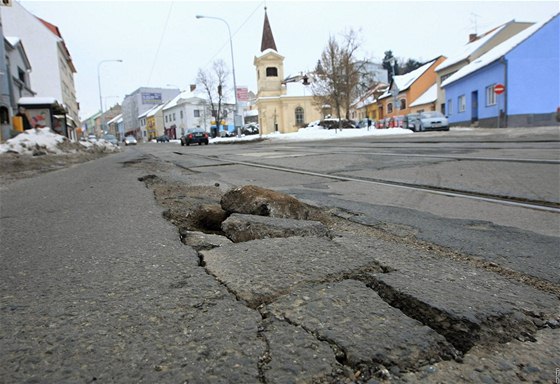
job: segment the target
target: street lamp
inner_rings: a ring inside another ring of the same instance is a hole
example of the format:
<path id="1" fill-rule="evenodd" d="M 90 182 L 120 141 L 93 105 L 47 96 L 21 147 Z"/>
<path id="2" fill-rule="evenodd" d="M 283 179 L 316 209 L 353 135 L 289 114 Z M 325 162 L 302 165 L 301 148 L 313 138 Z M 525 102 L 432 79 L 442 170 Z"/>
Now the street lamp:
<path id="1" fill-rule="evenodd" d="M 234 58 L 232 40 L 231 32 L 230 27 L 226 20 L 216 17 L 210 16 L 196 15 L 197 20 L 198 19 L 204 18 L 220 20 L 226 24 L 228 30 L 230 46 L 232 66 L 232 70 L 234 86 L 235 108 L 234 120 L 234 124 L 236 128 L 238 137 L 241 137 L 240 128 L 237 123 L 237 119 L 239 114 L 238 106 L 237 93 L 236 78 L 235 73 Z"/>
<path id="2" fill-rule="evenodd" d="M 101 119 L 101 129 L 103 132 L 103 128 L 105 124 L 103 110 L 103 100 L 101 88 L 100 68 L 103 63 L 112 62 L 123 62 L 123 60 L 119 59 L 111 59 L 109 60 L 103 60 L 98 63 L 97 70 L 98 79 L 99 97 L 100 101 Z"/>

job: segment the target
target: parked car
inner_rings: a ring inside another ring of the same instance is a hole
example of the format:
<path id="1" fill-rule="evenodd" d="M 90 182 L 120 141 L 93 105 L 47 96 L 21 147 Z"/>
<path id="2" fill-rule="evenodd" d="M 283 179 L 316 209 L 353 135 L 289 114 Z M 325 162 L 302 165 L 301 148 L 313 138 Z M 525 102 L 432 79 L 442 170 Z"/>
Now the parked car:
<path id="1" fill-rule="evenodd" d="M 158 143 L 163 142 L 161 143 L 165 142 L 169 142 L 170 141 L 168 136 L 166 135 L 161 135 L 156 138 L 156 142 Z"/>
<path id="2" fill-rule="evenodd" d="M 386 128 L 385 123 L 385 119 L 381 119 L 377 121 L 376 126 L 378 129 L 382 129 Z"/>
<path id="3" fill-rule="evenodd" d="M 434 130 L 438 130 L 449 131 L 449 125 L 448 120 L 441 112 L 433 111 L 428 112 L 421 112 L 419 115 L 419 126 L 418 130 L 423 131 Z"/>
<path id="4" fill-rule="evenodd" d="M 88 137 L 88 141 L 96 141 L 97 139 L 95 134 L 89 134 Z"/>
<path id="5" fill-rule="evenodd" d="M 116 146 L 120 145 L 119 144 L 117 138 L 113 135 L 111 134 L 107 134 L 103 136 L 102 139 Z"/>
<path id="6" fill-rule="evenodd" d="M 320 121 L 318 125 L 323 127 L 325 129 L 338 129 L 339 127 L 339 119 L 335 118 L 331 118 L 329 119 L 325 119 Z M 343 129 L 348 128 L 356 128 L 356 124 L 354 121 L 346 119 L 340 119 L 342 124 L 341 125 Z"/>
<path id="7" fill-rule="evenodd" d="M 248 135 L 260 134 L 259 133 L 259 125 L 255 123 L 248 123 L 241 128 L 241 134 Z"/>
<path id="8" fill-rule="evenodd" d="M 126 146 L 131 145 L 136 145 L 137 143 L 136 137 L 128 135 L 130 136 L 126 136 L 123 141 Z"/>
<path id="9" fill-rule="evenodd" d="M 209 136 L 207 132 L 202 128 L 194 128 L 192 129 L 188 129 L 186 133 L 182 136 L 180 140 L 182 146 L 187 145 L 198 143 L 199 145 L 203 144 L 208 145 L 209 143 Z"/>
<path id="10" fill-rule="evenodd" d="M 403 126 L 417 133 L 420 129 L 420 118 L 419 120 L 420 114 L 418 113 L 412 113 L 404 116 Z"/>

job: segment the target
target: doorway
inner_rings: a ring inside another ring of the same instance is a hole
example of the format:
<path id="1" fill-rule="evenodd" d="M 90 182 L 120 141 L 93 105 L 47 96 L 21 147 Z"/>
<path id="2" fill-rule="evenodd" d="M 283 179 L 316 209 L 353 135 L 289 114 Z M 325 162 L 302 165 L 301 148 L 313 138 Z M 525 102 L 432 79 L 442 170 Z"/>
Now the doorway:
<path id="1" fill-rule="evenodd" d="M 473 91 L 471 95 L 471 123 L 479 122 L 478 121 L 478 117 L 479 119 L 478 112 L 478 91 Z"/>

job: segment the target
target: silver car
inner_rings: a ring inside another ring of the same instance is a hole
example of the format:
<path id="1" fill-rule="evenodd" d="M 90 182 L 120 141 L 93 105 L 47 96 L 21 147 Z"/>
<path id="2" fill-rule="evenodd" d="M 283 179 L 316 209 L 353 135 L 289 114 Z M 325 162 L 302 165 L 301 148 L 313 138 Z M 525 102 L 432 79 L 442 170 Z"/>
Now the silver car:
<path id="1" fill-rule="evenodd" d="M 415 130 L 416 131 L 440 130 L 445 131 L 449 131 L 449 125 L 448 120 L 442 113 L 435 111 L 431 111 L 429 112 L 421 112 L 418 117 L 418 125 Z"/>
<path id="2" fill-rule="evenodd" d="M 137 141 L 135 137 L 133 136 L 126 136 L 124 140 L 124 143 L 126 146 L 131 145 L 136 145 L 137 143 Z"/>

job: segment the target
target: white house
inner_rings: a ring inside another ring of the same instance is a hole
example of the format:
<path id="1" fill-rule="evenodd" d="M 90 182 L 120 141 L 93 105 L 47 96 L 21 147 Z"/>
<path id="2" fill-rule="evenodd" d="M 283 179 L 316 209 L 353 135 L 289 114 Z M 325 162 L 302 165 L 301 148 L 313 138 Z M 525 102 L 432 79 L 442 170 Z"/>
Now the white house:
<path id="1" fill-rule="evenodd" d="M 163 108 L 164 129 L 166 134 L 172 139 L 176 139 L 184 135 L 187 129 L 200 127 L 208 131 L 209 127 L 208 122 L 210 118 L 210 114 L 207 108 L 207 104 L 206 100 L 196 96 L 191 92 L 186 91 L 181 93 L 173 99 L 168 102 Z"/>
<path id="2" fill-rule="evenodd" d="M 70 54 L 58 28 L 54 25 L 33 15 L 18 2 L 13 1 L 11 7 L 0 7 L 4 35 L 17 37 L 21 39 L 32 67 L 30 78 L 31 84 L 38 97 L 51 97 L 62 102 L 70 118 L 75 122 L 79 121 L 79 111 L 74 82 L 75 69 Z"/>

